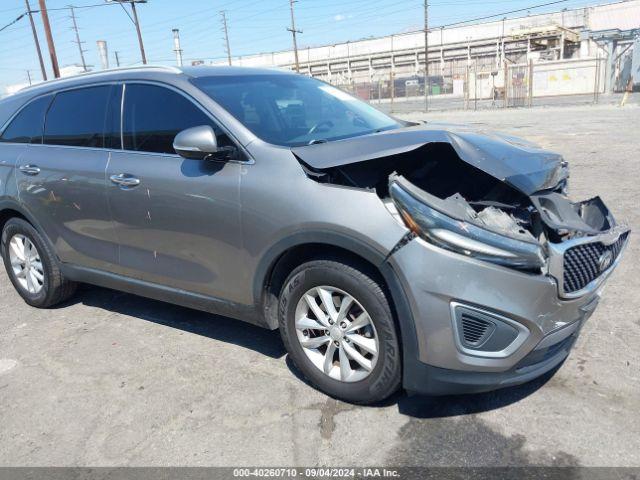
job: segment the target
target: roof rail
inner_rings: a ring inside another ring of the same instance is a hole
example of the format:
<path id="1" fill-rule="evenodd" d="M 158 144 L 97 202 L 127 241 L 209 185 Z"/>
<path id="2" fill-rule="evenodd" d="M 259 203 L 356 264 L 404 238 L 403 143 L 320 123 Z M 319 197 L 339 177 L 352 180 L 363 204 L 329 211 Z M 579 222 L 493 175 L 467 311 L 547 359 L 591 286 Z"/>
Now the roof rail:
<path id="1" fill-rule="evenodd" d="M 56 84 L 65 81 L 80 78 L 84 78 L 90 76 L 122 71 L 149 70 L 162 70 L 170 73 L 174 73 L 178 74 L 183 73 L 179 68 L 171 66 L 157 65 L 145 65 L 139 66 L 120 67 L 93 71 L 83 72 L 75 75 L 71 75 L 66 77 L 62 77 L 34 84 L 26 87 L 15 93 L 17 93 L 26 91 L 47 85 Z"/>

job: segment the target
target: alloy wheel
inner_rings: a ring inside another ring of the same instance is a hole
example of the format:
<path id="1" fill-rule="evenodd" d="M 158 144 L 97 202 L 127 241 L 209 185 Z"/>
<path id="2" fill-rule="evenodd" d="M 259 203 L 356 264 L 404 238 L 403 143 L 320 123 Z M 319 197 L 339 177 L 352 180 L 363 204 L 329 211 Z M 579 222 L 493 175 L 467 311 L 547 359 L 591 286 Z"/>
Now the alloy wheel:
<path id="1" fill-rule="evenodd" d="M 298 340 L 305 354 L 318 369 L 335 380 L 346 382 L 355 382 L 365 379 L 374 368 L 378 358 L 379 342 L 377 333 L 370 316 L 362 306 L 354 297 L 342 290 L 329 286 L 320 286 L 308 290 L 298 302 L 295 314 L 295 327 Z"/>
<path id="2" fill-rule="evenodd" d="M 44 268 L 37 248 L 29 238 L 21 234 L 16 234 L 11 239 L 9 245 L 9 258 L 12 270 L 16 279 L 23 289 L 32 294 L 38 294 L 44 286 Z"/>

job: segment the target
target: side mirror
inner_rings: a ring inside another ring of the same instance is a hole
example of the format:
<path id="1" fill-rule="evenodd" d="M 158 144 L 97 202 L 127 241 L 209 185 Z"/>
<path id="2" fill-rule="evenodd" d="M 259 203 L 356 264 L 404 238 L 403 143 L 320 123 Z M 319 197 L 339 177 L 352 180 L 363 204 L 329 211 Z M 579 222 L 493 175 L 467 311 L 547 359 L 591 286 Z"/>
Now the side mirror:
<path id="1" fill-rule="evenodd" d="M 221 159 L 226 159 L 229 155 L 229 148 L 218 147 L 216 136 L 212 126 L 204 125 L 187 129 L 180 132 L 174 139 L 173 146 L 177 154 L 185 158 L 190 159 L 202 160 L 210 158 Z"/>

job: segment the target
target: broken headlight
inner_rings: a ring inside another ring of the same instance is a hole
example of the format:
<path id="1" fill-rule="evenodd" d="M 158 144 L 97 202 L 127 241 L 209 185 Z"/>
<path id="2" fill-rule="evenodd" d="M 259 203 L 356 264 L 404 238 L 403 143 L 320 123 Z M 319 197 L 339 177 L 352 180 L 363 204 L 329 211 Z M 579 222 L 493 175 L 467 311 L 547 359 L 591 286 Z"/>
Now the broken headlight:
<path id="1" fill-rule="evenodd" d="M 432 208 L 416 198 L 394 182 L 390 187 L 390 193 L 407 227 L 420 237 L 433 245 L 461 254 L 515 269 L 539 272 L 545 266 L 545 257 L 542 249 L 539 244 L 514 239 L 477 226 L 471 223 L 453 218 Z"/>

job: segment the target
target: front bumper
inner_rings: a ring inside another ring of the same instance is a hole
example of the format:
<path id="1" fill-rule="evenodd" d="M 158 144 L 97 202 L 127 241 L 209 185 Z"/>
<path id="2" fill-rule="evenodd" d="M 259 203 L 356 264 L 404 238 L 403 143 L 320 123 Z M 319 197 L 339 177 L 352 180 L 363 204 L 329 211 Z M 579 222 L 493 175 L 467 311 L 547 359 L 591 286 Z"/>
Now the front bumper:
<path id="1" fill-rule="evenodd" d="M 525 273 L 481 261 L 438 248 L 416 237 L 391 256 L 389 262 L 399 279 L 410 308 L 417 341 L 417 352 L 405 353 L 404 386 L 409 391 L 435 395 L 479 392 L 524 383 L 553 369 L 566 358 L 580 330 L 597 306 L 604 279 L 598 283 L 598 287 L 578 298 L 560 299 L 557 283 L 552 277 Z M 516 349 L 505 355 L 495 357 L 474 354 L 460 346 L 451 311 L 452 304 L 460 304 L 490 312 L 522 325 L 527 332 Z"/>

